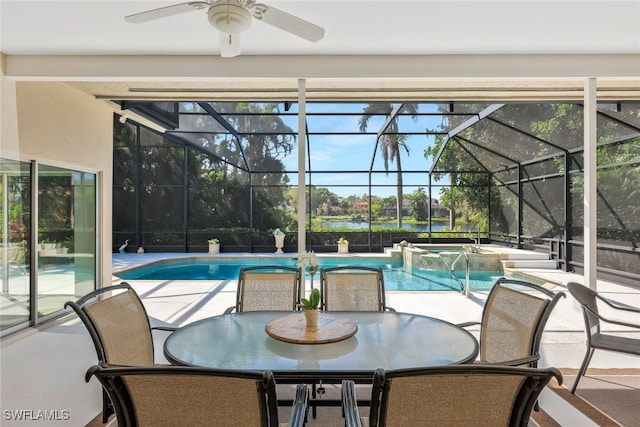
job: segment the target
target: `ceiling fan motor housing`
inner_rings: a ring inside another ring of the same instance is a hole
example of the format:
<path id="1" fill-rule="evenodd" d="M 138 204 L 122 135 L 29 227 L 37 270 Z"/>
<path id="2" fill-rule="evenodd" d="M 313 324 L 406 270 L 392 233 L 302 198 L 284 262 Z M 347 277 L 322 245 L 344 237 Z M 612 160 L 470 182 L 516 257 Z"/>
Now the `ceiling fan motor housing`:
<path id="1" fill-rule="evenodd" d="M 208 18 L 209 22 L 213 27 L 226 34 L 237 34 L 247 30 L 251 24 L 251 15 L 249 11 L 239 4 L 234 2 L 215 3 L 208 9 Z"/>

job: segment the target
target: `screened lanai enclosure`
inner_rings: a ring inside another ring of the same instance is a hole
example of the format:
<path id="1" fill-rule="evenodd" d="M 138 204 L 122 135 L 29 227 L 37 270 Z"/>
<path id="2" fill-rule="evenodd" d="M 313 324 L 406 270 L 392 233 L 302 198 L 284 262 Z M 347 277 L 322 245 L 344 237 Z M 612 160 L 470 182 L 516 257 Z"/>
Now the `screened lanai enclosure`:
<path id="1" fill-rule="evenodd" d="M 274 252 L 274 229 L 286 233 L 284 252 L 298 251 L 298 218 L 304 218 L 307 250 L 335 253 L 339 237 L 349 241 L 351 252 L 380 252 L 398 242 L 471 242 L 480 237 L 482 241 L 547 252 L 563 269 L 580 272 L 583 267 L 583 180 L 584 111 L 581 103 L 496 103 L 306 102 L 301 129 L 297 102 L 126 102 L 121 102 L 123 110 L 132 111 L 158 125 L 152 129 L 119 115 L 114 115 L 113 251 L 129 238 L 128 252 L 141 247 L 152 252 L 206 252 L 208 239 L 219 239 L 222 252 Z M 640 102 L 597 104 L 597 246 L 598 274 L 631 283 L 640 278 Z M 303 215 L 299 215 L 298 194 L 301 175 L 307 195 Z"/>

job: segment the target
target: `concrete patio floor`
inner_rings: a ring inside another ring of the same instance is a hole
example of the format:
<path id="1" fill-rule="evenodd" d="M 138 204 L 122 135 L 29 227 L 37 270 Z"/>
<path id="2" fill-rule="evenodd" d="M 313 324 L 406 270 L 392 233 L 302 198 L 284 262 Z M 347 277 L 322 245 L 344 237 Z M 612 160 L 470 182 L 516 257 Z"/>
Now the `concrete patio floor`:
<path id="1" fill-rule="evenodd" d="M 95 352 L 90 337 L 75 315 L 70 314 L 50 324 L 14 335 L 3 340 L 0 345 L 1 407 L 2 425 L 87 425 L 101 410 L 101 390 L 95 379 L 86 384 L 83 378 L 87 368 L 96 362 Z M 218 281 L 165 281 L 129 281 L 141 296 L 153 325 L 170 324 L 176 326 L 184 325 L 199 319 L 220 314 L 235 302 L 236 280 Z M 561 299 L 547 323 L 542 343 L 540 365 L 574 369 L 580 366 L 585 350 L 585 337 L 583 321 L 578 304 L 567 292 L 567 298 Z M 486 293 L 472 292 L 468 298 L 456 292 L 388 292 L 387 303 L 398 311 L 417 313 L 444 319 L 454 323 L 480 319 Z M 561 425 L 596 425 L 569 407 L 551 391 L 545 391 L 540 400 L 542 408 Z M 640 368 L 640 358 L 596 350 L 590 368 Z M 640 308 L 640 290 L 599 280 L 597 289 L 609 298 Z M 520 270 L 557 284 L 553 291 L 566 291 L 566 283 L 570 281 L 583 282 L 583 276 L 546 269 Z M 136 264 L 178 254 L 113 254 L 114 271 Z M 163 361 L 162 346 L 166 333 L 156 333 L 155 340 L 157 361 Z M 38 415 L 54 417 L 53 421 L 44 422 Z M 113 281 L 119 283 L 120 279 L 114 276 Z"/>

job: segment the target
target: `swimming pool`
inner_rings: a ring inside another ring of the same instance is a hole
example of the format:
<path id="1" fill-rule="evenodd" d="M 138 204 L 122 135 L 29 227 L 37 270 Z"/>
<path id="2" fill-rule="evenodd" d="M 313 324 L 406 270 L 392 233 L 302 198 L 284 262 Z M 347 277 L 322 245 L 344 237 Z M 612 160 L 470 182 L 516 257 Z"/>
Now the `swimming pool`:
<path id="1" fill-rule="evenodd" d="M 116 274 L 123 280 L 237 280 L 240 268 L 244 266 L 261 265 L 295 266 L 295 260 L 291 258 L 264 258 L 254 257 L 232 258 L 219 258 L 204 257 L 200 258 L 178 259 L 165 260 L 123 271 Z M 448 270 L 438 270 L 419 268 L 405 269 L 402 259 L 375 257 L 323 257 L 318 257 L 320 268 L 347 265 L 363 265 L 382 268 L 384 273 L 385 287 L 387 291 L 460 291 L 460 285 L 450 275 Z M 470 289 L 474 291 L 489 290 L 498 278 L 503 276 L 502 272 L 488 271 L 471 271 L 470 276 Z M 320 280 L 316 274 L 315 281 Z"/>

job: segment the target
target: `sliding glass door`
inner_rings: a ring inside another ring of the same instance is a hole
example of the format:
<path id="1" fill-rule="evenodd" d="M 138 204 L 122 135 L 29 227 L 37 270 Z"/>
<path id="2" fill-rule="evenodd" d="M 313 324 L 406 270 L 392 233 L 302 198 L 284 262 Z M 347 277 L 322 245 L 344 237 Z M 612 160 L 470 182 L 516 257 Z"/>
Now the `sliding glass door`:
<path id="1" fill-rule="evenodd" d="M 38 316 L 45 316 L 62 309 L 65 301 L 74 300 L 95 288 L 96 278 L 96 188 L 95 175 L 41 164 L 38 169 L 38 232 L 37 255 L 37 308 Z"/>
<path id="2" fill-rule="evenodd" d="M 0 213 L 2 220 L 0 227 L 0 278 L 1 282 L 0 305 L 0 331 L 22 324 L 27 324 L 30 318 L 31 307 L 30 282 L 30 235 L 31 213 L 31 163 L 0 159 Z"/>
<path id="3" fill-rule="evenodd" d="M 0 266 L 1 270 L 2 290 L 0 297 L 0 334 L 9 333 L 22 326 L 33 325 L 61 311 L 66 301 L 76 299 L 96 288 L 96 231 L 97 217 L 96 174 L 39 164 L 0 159 L 0 183 L 2 226 L 0 233 L 2 238 Z M 33 182 L 34 170 L 38 178 Z"/>

